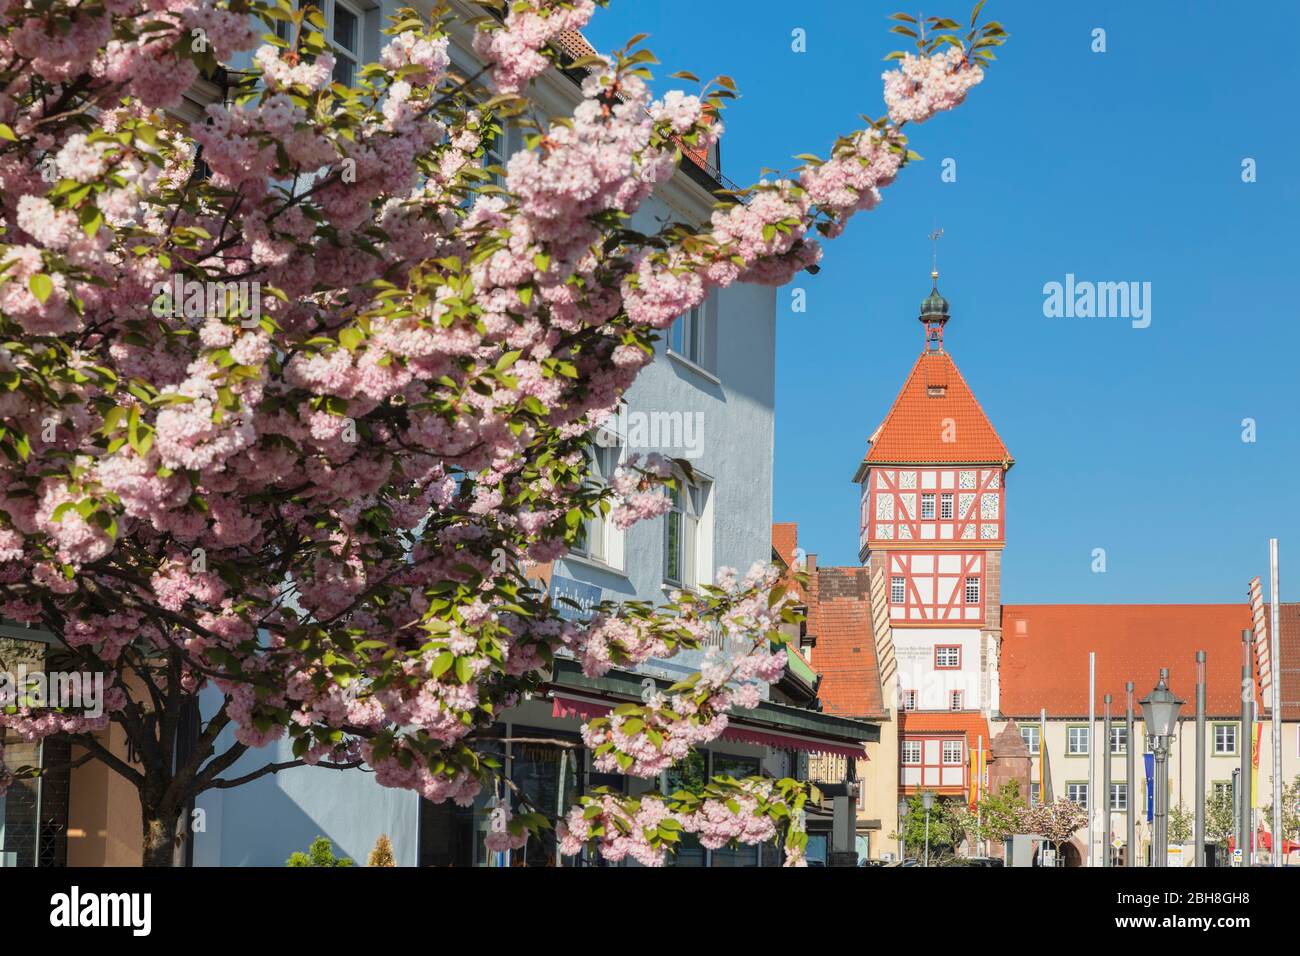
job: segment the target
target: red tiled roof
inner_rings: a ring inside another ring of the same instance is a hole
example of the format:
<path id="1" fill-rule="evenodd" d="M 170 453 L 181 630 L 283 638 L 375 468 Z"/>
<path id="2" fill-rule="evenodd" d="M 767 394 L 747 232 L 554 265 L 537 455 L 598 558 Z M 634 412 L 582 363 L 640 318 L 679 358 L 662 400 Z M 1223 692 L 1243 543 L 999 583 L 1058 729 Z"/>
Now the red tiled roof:
<path id="1" fill-rule="evenodd" d="M 969 747 L 973 752 L 977 747 L 979 738 L 983 737 L 983 745 L 986 752 L 990 751 L 992 739 L 986 718 L 978 711 L 938 712 L 910 711 L 900 711 L 898 717 L 899 735 L 938 734 L 964 734 Z"/>
<path id="2" fill-rule="evenodd" d="M 1002 640 L 999 669 L 1001 714 L 1014 717 L 1036 717 L 1044 707 L 1049 717 L 1086 717 L 1088 712 L 1088 653 L 1096 652 L 1096 715 L 1102 716 L 1103 694 L 1112 694 L 1112 713 L 1124 711 L 1126 680 L 1135 683 L 1135 704 L 1155 686 L 1161 667 L 1169 667 L 1171 691 L 1194 706 L 1196 650 L 1207 651 L 1207 712 L 1217 717 L 1239 714 L 1242 658 L 1241 631 L 1253 625 L 1248 603 L 1234 604 L 1172 605 L 1004 605 L 1002 609 Z"/>
<path id="3" fill-rule="evenodd" d="M 921 463 L 1011 463 L 1011 456 L 951 358 L 946 352 L 924 352 L 918 359 L 884 421 L 872 437 L 864 462 Z M 942 388 L 942 394 L 931 393 Z"/>
<path id="4" fill-rule="evenodd" d="M 868 569 L 861 567 L 828 567 L 818 569 L 810 578 L 809 631 L 818 638 L 812 661 L 822 675 L 819 695 L 826 713 L 855 717 L 882 718 L 884 711 L 871 616 L 871 605 Z"/>
<path id="5" fill-rule="evenodd" d="M 772 528 L 772 547 L 789 567 L 793 567 L 794 561 L 794 552 L 797 546 L 797 523 L 773 523 Z"/>
<path id="6" fill-rule="evenodd" d="M 1280 668 L 1275 664 L 1280 682 L 1282 721 L 1300 721 L 1300 603 L 1281 602 L 1279 607 L 1280 637 Z"/>
<path id="7" fill-rule="evenodd" d="M 774 552 L 787 569 L 795 569 L 795 552 L 797 548 L 797 523 L 773 523 L 772 528 L 772 547 Z M 786 587 L 806 603 L 806 596 L 803 589 L 792 575 L 786 575 L 783 582 Z"/>

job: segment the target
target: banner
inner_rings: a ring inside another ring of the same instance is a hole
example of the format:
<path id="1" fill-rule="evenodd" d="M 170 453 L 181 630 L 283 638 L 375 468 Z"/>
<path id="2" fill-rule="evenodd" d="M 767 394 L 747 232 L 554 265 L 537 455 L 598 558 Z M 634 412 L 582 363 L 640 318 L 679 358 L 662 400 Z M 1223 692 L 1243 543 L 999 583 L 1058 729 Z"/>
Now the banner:
<path id="1" fill-rule="evenodd" d="M 1251 808 L 1259 808 L 1259 780 L 1260 776 L 1259 769 L 1260 747 L 1263 724 L 1255 721 L 1252 725 L 1252 753 L 1251 758 L 1253 770 L 1252 776 Z"/>
<path id="2" fill-rule="evenodd" d="M 1151 752 L 1144 754 L 1144 763 L 1146 779 L 1146 818 L 1148 822 L 1153 822 L 1154 788 L 1154 756 Z"/>

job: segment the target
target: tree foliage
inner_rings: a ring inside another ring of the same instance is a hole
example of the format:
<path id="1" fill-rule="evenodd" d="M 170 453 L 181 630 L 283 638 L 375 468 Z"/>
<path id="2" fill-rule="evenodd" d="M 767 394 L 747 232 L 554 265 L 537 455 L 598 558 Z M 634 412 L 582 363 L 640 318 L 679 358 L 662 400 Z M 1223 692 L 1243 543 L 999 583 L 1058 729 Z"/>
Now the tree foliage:
<path id="1" fill-rule="evenodd" d="M 520 0 L 476 24 L 480 74 L 458 75 L 448 56 L 451 9 L 397 14 L 379 59 L 342 85 L 317 7 L 261 0 L 54 0 L 7 6 L 0 18 L 0 174 L 4 231 L 0 241 L 0 611 L 52 635 L 62 665 L 104 680 L 103 714 L 71 701 L 6 708 L 0 724 L 27 738 L 61 735 L 125 778 L 140 794 L 146 863 L 170 864 L 184 808 L 197 796 L 301 765 L 372 769 L 379 783 L 465 804 L 501 774 L 499 746 L 483 738 L 501 712 L 542 687 L 558 654 L 576 658 L 590 676 L 697 648 L 718 631 L 748 650 L 583 728 L 599 770 L 651 777 L 720 734 L 732 706 L 750 706 L 783 668 L 782 628 L 798 619 L 772 569 L 718 570 L 715 585 L 671 595 L 666 604 L 601 604 L 587 623 L 565 622 L 523 567 L 563 556 L 598 514 L 623 527 L 663 514 L 690 464 L 632 456 L 606 485 L 592 473 L 592 436 L 653 355 L 660 332 L 715 290 L 740 282 L 779 285 L 813 263 L 854 213 L 869 210 L 912 157 L 903 128 L 963 102 L 1005 35 L 998 24 L 914 19 L 919 47 L 885 77 L 886 116 L 833 143 L 828 160 L 807 156 L 792 175 L 723 193 L 709 222 L 667 221 L 642 234 L 631 220 L 688 151 L 707 153 L 735 87 L 727 77 L 655 98 L 647 84 L 654 58 L 635 41 L 613 55 L 570 61 L 551 41 L 591 17 L 593 0 Z M 679 829 L 713 839 L 759 839 L 798 820 L 804 786 L 720 779 L 682 800 L 587 798 L 564 823 L 564 847 L 595 840 L 609 856 L 661 861 Z M 559 64 L 581 79 L 573 115 L 536 119 L 523 95 L 532 79 Z M 498 816 L 493 845 L 516 847 L 547 820 L 532 808 Z M 199 77 L 222 88 L 201 123 L 184 124 L 174 110 Z M 488 141 L 512 126 L 526 144 L 503 167 L 488 165 Z M 232 774 L 244 754 L 280 741 L 293 756 Z M 95 734 L 118 725 L 140 762 L 122 761 Z M 201 728 L 189 747 L 177 747 L 204 691 Z"/>

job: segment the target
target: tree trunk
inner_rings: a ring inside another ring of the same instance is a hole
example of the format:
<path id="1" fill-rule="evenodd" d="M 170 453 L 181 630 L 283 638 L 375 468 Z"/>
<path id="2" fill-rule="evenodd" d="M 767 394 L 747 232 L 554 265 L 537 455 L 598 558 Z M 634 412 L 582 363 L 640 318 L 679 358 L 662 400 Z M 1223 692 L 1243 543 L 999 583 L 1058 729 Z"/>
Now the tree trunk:
<path id="1" fill-rule="evenodd" d="M 167 807 L 150 808 L 142 805 L 143 828 L 142 865 L 146 867 L 171 867 L 175 865 L 177 829 L 180 817 L 179 813 L 175 808 Z"/>

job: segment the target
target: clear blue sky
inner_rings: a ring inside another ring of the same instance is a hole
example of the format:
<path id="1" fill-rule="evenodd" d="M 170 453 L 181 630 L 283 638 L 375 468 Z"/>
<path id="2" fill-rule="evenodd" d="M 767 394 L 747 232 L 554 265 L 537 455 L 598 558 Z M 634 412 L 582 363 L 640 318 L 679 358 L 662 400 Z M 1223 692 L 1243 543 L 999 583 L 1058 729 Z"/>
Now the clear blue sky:
<path id="1" fill-rule="evenodd" d="M 940 223 L 940 288 L 953 305 L 945 343 L 1017 461 L 1008 478 L 1004 602 L 1207 602 L 1240 600 L 1251 575 L 1266 574 L 1268 536 L 1281 538 L 1283 599 L 1300 597 L 1300 420 L 1296 369 L 1300 194 L 1293 3 L 1092 2 L 1085 5 L 989 0 L 984 10 L 1012 34 L 992 70 L 963 106 L 912 130 L 912 147 L 926 159 L 905 169 L 876 211 L 857 216 L 844 237 L 827 246 L 820 274 L 792 282 L 807 289 L 808 312 L 791 315 L 789 289 L 778 292 L 775 520 L 798 521 L 800 544 L 826 564 L 856 564 L 858 497 L 851 475 L 922 345 L 917 303 L 928 292 L 929 230 Z M 642 30 L 661 61 L 655 88 L 669 89 L 674 70 L 733 75 L 743 96 L 727 111 L 722 168 L 736 182 L 751 183 L 764 166 L 788 169 L 801 151 L 825 156 L 835 135 L 855 128 L 858 114 L 881 115 L 881 57 L 909 41 L 886 32 L 897 3 L 761 0 L 615 2 L 586 31 L 597 48 L 608 50 Z M 1083 280 L 1152 282 L 1152 325 L 1139 331 L 1125 319 L 1043 317 L 1043 285 L 1070 272 Z M 963 19 L 971 4 L 949 3 L 923 12 Z M 1091 553 L 1106 548 L 1107 573 L 1091 573 Z M 957 182 L 939 179 L 944 157 L 957 160 Z M 1257 442 L 1242 443 L 1242 418 L 1257 421 Z M 807 53 L 791 52 L 793 29 L 806 30 Z M 1241 182 L 1245 157 L 1256 160 L 1258 182 Z M 1096 27 L 1106 30 L 1107 53 L 1090 51 Z"/>

